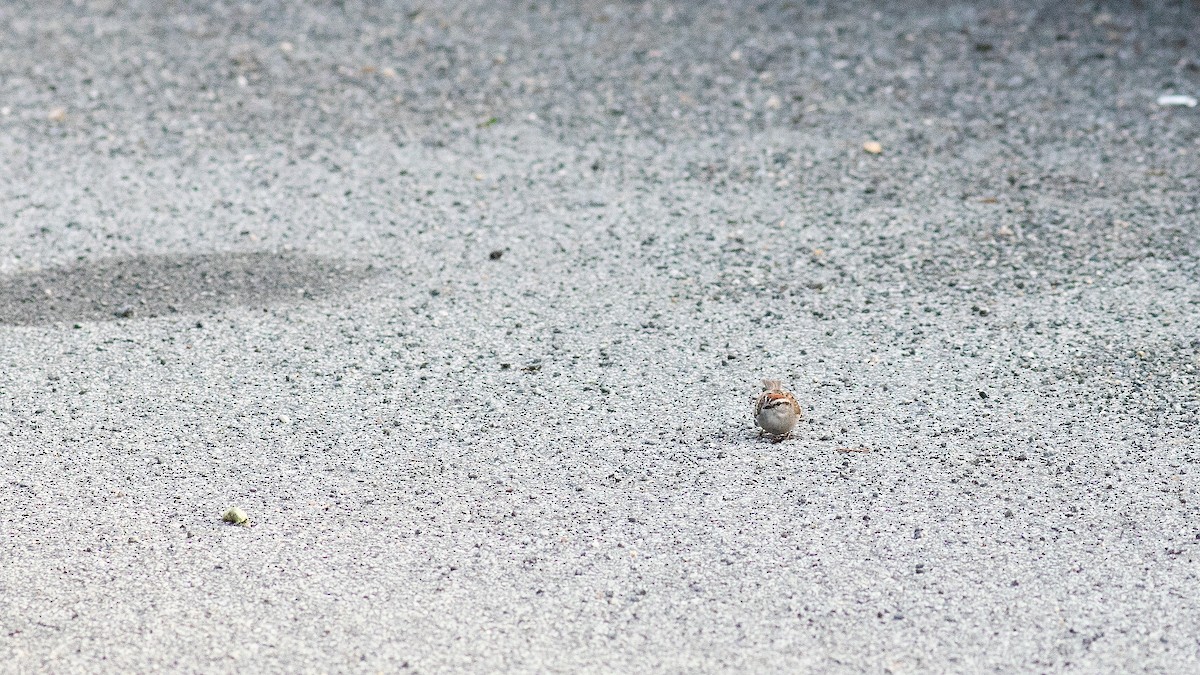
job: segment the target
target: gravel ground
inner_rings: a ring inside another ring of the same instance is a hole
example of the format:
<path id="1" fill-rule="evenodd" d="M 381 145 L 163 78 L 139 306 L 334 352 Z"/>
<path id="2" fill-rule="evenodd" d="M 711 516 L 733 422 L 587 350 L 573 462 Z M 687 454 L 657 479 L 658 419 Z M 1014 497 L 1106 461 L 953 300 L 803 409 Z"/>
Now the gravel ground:
<path id="1" fill-rule="evenodd" d="M 1158 106 L 1160 94 L 1200 94 L 1200 3 L 1163 3 L 760 3 L 176 3 L 86 1 L 0 4 L 0 626 L 0 672 L 497 672 L 1182 672 L 1200 670 L 1200 444 L 1197 431 L 1200 316 L 1200 108 Z M 760 377 L 782 377 L 804 404 L 808 421 L 782 445 L 758 440 L 749 415 Z M 250 514 L 250 528 L 220 522 L 231 504 Z"/>

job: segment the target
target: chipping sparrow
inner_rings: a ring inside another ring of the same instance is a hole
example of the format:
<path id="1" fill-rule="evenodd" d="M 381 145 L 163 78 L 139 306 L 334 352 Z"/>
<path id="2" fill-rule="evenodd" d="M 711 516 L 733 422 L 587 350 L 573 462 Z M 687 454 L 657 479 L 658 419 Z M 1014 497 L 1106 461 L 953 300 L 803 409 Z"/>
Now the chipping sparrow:
<path id="1" fill-rule="evenodd" d="M 762 379 L 763 391 L 757 398 L 755 406 L 755 421 L 764 433 L 780 441 L 788 437 L 802 415 L 802 411 L 794 396 L 781 388 L 780 380 Z"/>

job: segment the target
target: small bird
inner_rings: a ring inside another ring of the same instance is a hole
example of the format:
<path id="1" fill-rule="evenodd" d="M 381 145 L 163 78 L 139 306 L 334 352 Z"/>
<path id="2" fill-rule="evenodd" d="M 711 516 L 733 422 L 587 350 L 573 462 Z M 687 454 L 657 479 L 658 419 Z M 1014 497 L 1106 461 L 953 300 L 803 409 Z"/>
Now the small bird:
<path id="1" fill-rule="evenodd" d="M 757 398 L 755 406 L 755 423 L 761 428 L 762 432 L 780 442 L 788 437 L 802 416 L 802 411 L 793 394 L 783 390 L 780 380 L 762 379 L 763 391 Z"/>

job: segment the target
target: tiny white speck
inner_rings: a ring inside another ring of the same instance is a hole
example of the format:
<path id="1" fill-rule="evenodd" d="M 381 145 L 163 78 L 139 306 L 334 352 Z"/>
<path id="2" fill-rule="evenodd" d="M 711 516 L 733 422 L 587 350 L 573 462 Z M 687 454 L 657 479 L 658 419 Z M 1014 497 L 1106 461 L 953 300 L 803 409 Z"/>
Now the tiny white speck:
<path id="1" fill-rule="evenodd" d="M 1191 108 L 1197 106 L 1198 102 L 1196 98 L 1188 95 L 1163 95 L 1157 98 L 1158 105 L 1163 106 L 1185 106 Z"/>

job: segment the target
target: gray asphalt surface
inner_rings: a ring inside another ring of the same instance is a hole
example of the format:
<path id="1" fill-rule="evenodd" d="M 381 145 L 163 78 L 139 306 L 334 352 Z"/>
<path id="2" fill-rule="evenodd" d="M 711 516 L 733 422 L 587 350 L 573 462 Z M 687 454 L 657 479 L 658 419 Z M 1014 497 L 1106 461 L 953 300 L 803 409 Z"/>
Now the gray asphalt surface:
<path id="1" fill-rule="evenodd" d="M 1200 360 L 1200 108 L 1158 106 L 1162 93 L 1200 94 L 1200 5 L 840 3 L 167 3 L 0 3 L 0 672 L 1196 672 L 1200 667 L 1200 498 L 1196 368 Z M 749 414 L 760 377 L 783 377 L 808 412 L 794 439 L 777 445 L 757 439 Z M 219 521 L 229 505 L 245 508 L 252 528 Z"/>

